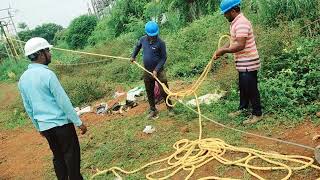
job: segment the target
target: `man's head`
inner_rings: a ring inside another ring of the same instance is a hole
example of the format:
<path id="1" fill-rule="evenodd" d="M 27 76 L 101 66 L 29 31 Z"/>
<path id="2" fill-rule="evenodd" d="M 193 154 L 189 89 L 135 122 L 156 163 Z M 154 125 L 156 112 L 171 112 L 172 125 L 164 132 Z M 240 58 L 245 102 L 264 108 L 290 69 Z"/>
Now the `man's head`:
<path id="1" fill-rule="evenodd" d="M 42 64 L 47 65 L 50 63 L 51 63 L 51 55 L 50 50 L 52 47 L 45 39 L 38 37 L 34 37 L 36 38 L 32 38 L 26 42 L 24 49 L 25 51 L 25 56 L 26 56 L 33 62 Z"/>
<path id="2" fill-rule="evenodd" d="M 221 4 L 220 5 L 221 13 L 226 17 L 229 22 L 232 22 L 236 16 L 240 14 L 240 6 L 241 0 L 222 0 Z"/>
<path id="3" fill-rule="evenodd" d="M 150 21 L 146 23 L 145 27 L 145 31 L 148 37 L 148 39 L 150 42 L 154 42 L 156 40 L 159 33 L 159 27 L 157 23 L 153 21 Z"/>

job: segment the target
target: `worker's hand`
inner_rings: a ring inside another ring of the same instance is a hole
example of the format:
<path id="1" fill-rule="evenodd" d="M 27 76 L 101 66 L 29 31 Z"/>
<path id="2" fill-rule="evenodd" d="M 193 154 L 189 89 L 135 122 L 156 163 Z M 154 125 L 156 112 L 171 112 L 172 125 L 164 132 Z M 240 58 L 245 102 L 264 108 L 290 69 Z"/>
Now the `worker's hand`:
<path id="1" fill-rule="evenodd" d="M 154 78 L 157 77 L 157 71 L 155 70 L 154 69 L 153 73 L 152 73 Z"/>
<path id="2" fill-rule="evenodd" d="M 44 134 L 41 132 L 39 132 L 42 137 L 45 138 Z"/>
<path id="3" fill-rule="evenodd" d="M 213 59 L 215 60 L 219 58 L 225 54 L 224 49 L 221 49 L 221 48 L 217 50 L 214 54 Z"/>
<path id="4" fill-rule="evenodd" d="M 87 131 L 87 127 L 83 124 L 82 124 L 78 127 L 81 131 L 81 133 L 82 135 L 86 133 Z"/>
<path id="5" fill-rule="evenodd" d="M 132 58 L 130 59 L 131 63 L 135 62 L 137 60 L 134 58 Z"/>

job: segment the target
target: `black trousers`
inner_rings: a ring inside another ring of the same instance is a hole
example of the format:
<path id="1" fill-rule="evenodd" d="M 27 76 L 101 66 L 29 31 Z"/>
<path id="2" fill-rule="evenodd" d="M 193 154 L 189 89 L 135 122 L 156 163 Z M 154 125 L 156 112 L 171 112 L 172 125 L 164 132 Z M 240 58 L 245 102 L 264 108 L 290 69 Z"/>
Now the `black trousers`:
<path id="1" fill-rule="evenodd" d="M 84 180 L 80 172 L 80 148 L 78 138 L 73 124 L 67 124 L 59 127 L 55 127 L 45 131 L 41 132 L 46 138 L 53 153 L 53 163 L 56 175 L 59 180 Z"/>
<path id="2" fill-rule="evenodd" d="M 144 75 L 144 81 L 146 89 L 148 100 L 150 106 L 150 110 L 154 111 L 156 110 L 155 103 L 154 91 L 155 83 L 155 79 L 149 74 L 145 72 Z M 159 80 L 163 83 L 168 87 L 168 84 L 166 75 L 164 70 L 163 70 L 159 72 L 158 72 L 157 76 Z M 159 84 L 161 95 L 166 101 L 167 96 L 168 96 L 160 85 Z M 169 100 L 169 103 L 172 104 L 171 100 Z M 170 108 L 167 104 L 167 108 L 170 109 L 171 107 Z"/>
<path id="3" fill-rule="evenodd" d="M 248 109 L 250 103 L 252 107 L 252 114 L 257 116 L 261 116 L 262 114 L 260 98 L 260 94 L 258 88 L 258 82 L 257 71 L 253 71 L 249 72 L 239 72 L 239 81 L 240 97 L 240 101 L 239 110 Z"/>

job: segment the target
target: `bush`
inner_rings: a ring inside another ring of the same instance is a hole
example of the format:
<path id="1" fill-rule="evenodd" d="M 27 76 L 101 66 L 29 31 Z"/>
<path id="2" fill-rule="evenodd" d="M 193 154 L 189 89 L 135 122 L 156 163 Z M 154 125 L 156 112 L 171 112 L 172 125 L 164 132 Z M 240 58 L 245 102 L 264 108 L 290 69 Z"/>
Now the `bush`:
<path id="1" fill-rule="evenodd" d="M 0 81 L 7 81 L 7 80 L 11 81 L 15 81 L 19 80 L 19 79 L 22 74 L 27 68 L 28 64 L 29 64 L 26 59 L 20 60 L 19 59 L 16 63 L 14 60 L 10 59 L 5 59 L 0 65 Z"/>
<path id="2" fill-rule="evenodd" d="M 139 19 L 143 17 L 144 8 L 145 4 L 149 1 L 145 0 L 119 0 L 112 9 L 111 14 L 107 15 L 109 19 L 109 26 L 110 28 L 115 30 L 115 33 L 116 37 L 125 32 L 129 32 L 126 25 L 130 23 L 131 18 L 134 18 Z"/>
<path id="3" fill-rule="evenodd" d="M 70 48 L 76 49 L 79 48 L 81 49 L 85 47 L 87 44 L 88 39 L 97 24 L 97 20 L 95 16 L 91 16 L 83 15 L 78 17 L 73 20 L 68 28 L 68 31 L 66 35 L 66 41 Z"/>
<path id="4" fill-rule="evenodd" d="M 26 41 L 33 37 L 41 37 L 45 39 L 50 43 L 53 44 L 55 36 L 55 34 L 63 29 L 63 27 L 59 25 L 52 23 L 47 23 L 45 24 L 40 25 L 42 26 L 37 26 L 36 28 L 32 30 L 28 30 L 20 31 L 18 34 L 19 38 L 23 41 Z"/>
<path id="5" fill-rule="evenodd" d="M 110 19 L 109 17 L 105 17 L 100 21 L 98 23 L 91 35 L 88 39 L 88 44 L 92 46 L 94 46 L 97 44 L 109 41 L 109 40 L 114 39 L 116 34 L 115 35 L 115 30 L 110 24 Z"/>
<path id="6" fill-rule="evenodd" d="M 79 79 L 68 77 L 68 79 L 63 81 L 62 82 L 63 85 L 71 101 L 74 106 L 79 106 L 93 101 L 103 97 L 106 96 L 107 91 L 108 87 L 105 86 L 105 84 L 98 81 L 94 79 L 85 79 L 83 78 Z"/>
<path id="7" fill-rule="evenodd" d="M 278 25 L 279 22 L 284 21 L 289 21 L 301 18 L 312 20 L 314 20 L 318 18 L 320 14 L 319 13 L 319 1 L 315 0 L 279 0 L 275 1 L 265 0 L 254 0 L 256 1 L 252 1 L 257 7 L 260 19 L 266 26 L 273 26 Z"/>
<path id="8" fill-rule="evenodd" d="M 293 46 L 289 49 L 284 49 L 281 55 L 273 57 L 264 63 L 263 68 L 262 80 L 260 86 L 263 100 L 267 110 L 271 112 L 277 112 L 282 109 L 288 109 L 310 104 L 318 100 L 320 96 L 320 56 L 317 47 L 320 47 L 320 43 L 319 39 L 300 39 L 295 41 Z"/>
<path id="9" fill-rule="evenodd" d="M 217 48 L 218 41 L 220 36 L 229 32 L 227 29 L 228 25 L 225 21 L 224 17 L 218 13 L 212 16 L 207 16 L 190 24 L 188 27 L 184 28 L 177 32 L 164 37 L 164 39 L 167 45 L 168 59 L 167 65 L 169 74 L 176 77 L 192 77 L 197 75 L 201 73 L 206 65 L 210 60 L 214 52 Z"/>

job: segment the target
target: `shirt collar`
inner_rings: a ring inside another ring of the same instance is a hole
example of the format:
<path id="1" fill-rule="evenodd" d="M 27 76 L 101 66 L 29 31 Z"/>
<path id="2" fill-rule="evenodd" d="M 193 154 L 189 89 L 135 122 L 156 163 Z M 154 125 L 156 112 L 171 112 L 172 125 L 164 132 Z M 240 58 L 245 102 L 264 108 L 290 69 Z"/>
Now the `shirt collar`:
<path id="1" fill-rule="evenodd" d="M 235 19 L 231 22 L 231 26 L 232 25 L 238 21 L 243 15 L 241 12 L 240 14 L 235 17 Z"/>
<path id="2" fill-rule="evenodd" d="M 28 65 L 28 69 L 40 67 L 48 69 L 48 66 L 43 64 L 36 63 L 32 63 Z"/>

